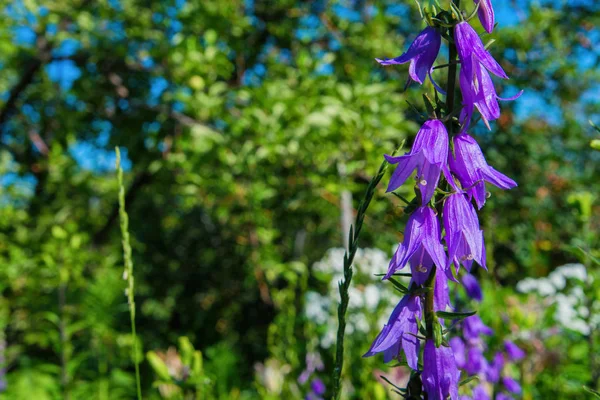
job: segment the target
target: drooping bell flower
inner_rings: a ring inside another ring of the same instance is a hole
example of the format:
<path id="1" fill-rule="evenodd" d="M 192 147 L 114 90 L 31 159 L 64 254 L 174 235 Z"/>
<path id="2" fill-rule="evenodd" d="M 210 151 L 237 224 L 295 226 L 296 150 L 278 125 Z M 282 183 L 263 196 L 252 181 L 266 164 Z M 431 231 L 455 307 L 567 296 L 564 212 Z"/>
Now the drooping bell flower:
<path id="1" fill-rule="evenodd" d="M 432 27 L 427 27 L 418 35 L 405 53 L 398 57 L 391 59 L 375 59 L 382 65 L 387 65 L 404 64 L 410 61 L 409 74 L 412 79 L 422 85 L 427 76 L 431 72 L 433 64 L 438 55 L 441 44 L 441 36 L 438 30 Z"/>
<path id="2" fill-rule="evenodd" d="M 463 320 L 463 331 L 465 339 L 470 340 L 479 340 L 481 334 L 488 335 L 488 336 L 493 334 L 493 330 L 491 328 L 484 324 L 482 320 L 477 315 L 473 315 L 468 317 Z"/>
<path id="3" fill-rule="evenodd" d="M 469 274 L 465 274 L 462 279 L 462 283 L 465 289 L 468 296 L 476 301 L 481 302 L 483 297 L 482 291 L 480 286 L 477 280 L 473 275 Z"/>
<path id="4" fill-rule="evenodd" d="M 513 397 L 507 394 L 503 393 L 498 393 L 496 396 L 496 400 L 514 400 Z"/>
<path id="5" fill-rule="evenodd" d="M 422 378 L 423 386 L 430 400 L 446 400 L 449 396 L 451 400 L 458 400 L 458 384 L 460 373 L 456 365 L 453 353 L 451 348 L 443 346 L 436 348 L 432 339 L 426 341 L 424 350 Z"/>
<path id="6" fill-rule="evenodd" d="M 523 91 L 518 92 L 516 95 L 508 98 L 499 97 L 496 92 L 495 87 L 491 78 L 484 66 L 480 63 L 475 63 L 473 67 L 475 72 L 471 78 L 467 77 L 467 72 L 463 69 L 459 75 L 459 82 L 463 98 L 463 109 L 461 110 L 460 121 L 463 125 L 464 132 L 468 127 L 475 108 L 478 109 L 487 128 L 490 129 L 489 121 L 494 121 L 500 117 L 500 108 L 497 100 L 507 101 L 511 101 L 515 100 L 521 96 Z"/>
<path id="7" fill-rule="evenodd" d="M 466 351 L 465 343 L 463 341 L 460 337 L 454 336 L 449 340 L 449 344 L 451 348 L 455 358 L 455 362 L 458 368 L 464 368 L 466 363 L 466 359 L 465 355 Z"/>
<path id="8" fill-rule="evenodd" d="M 461 72 L 468 81 L 472 81 L 475 73 L 475 68 L 480 62 L 488 71 L 501 78 L 508 79 L 508 77 L 502 68 L 498 63 L 485 48 L 478 35 L 468 22 L 462 22 L 456 25 L 454 32 L 454 37 L 457 49 L 458 56 L 461 63 Z"/>
<path id="9" fill-rule="evenodd" d="M 447 198 L 444 204 L 444 208 L 443 217 L 449 256 L 448 263 L 448 267 L 453 261 L 457 272 L 461 263 L 470 272 L 474 260 L 485 269 L 486 263 L 483 232 L 480 228 L 478 218 L 475 210 L 464 194 L 460 193 L 454 193 Z"/>
<path id="10" fill-rule="evenodd" d="M 508 340 L 504 342 L 505 348 L 505 350 L 508 356 L 511 361 L 518 361 L 524 358 L 526 354 L 523 350 L 519 348 L 516 344 L 511 341 L 508 341 Z"/>
<path id="11" fill-rule="evenodd" d="M 491 0 L 474 0 L 474 3 L 479 5 L 478 12 L 478 16 L 481 23 L 485 30 L 490 34 L 493 30 L 495 22 L 495 17 L 493 8 Z"/>
<path id="12" fill-rule="evenodd" d="M 480 148 L 475 139 L 465 133 L 461 133 L 453 138 L 454 146 L 454 153 L 455 157 L 450 156 L 449 159 L 450 170 L 456 175 L 464 189 L 470 198 L 474 197 L 478 208 L 481 209 L 486 202 L 485 181 L 486 181 L 502 189 L 510 189 L 517 186 L 516 182 L 488 165 Z"/>
<path id="13" fill-rule="evenodd" d="M 518 382 L 513 379 L 509 377 L 505 377 L 501 380 L 504 386 L 509 392 L 517 394 L 521 393 L 521 387 Z"/>
<path id="14" fill-rule="evenodd" d="M 421 302 L 420 297 L 407 294 L 401 300 L 392 313 L 388 322 L 383 328 L 364 357 L 372 356 L 380 352 L 384 352 L 384 361 L 387 363 L 397 356 L 401 346 L 404 351 L 408 365 L 414 370 L 418 370 L 418 360 L 420 345 L 420 340 L 413 335 L 418 335 L 418 320 L 421 316 Z"/>
<path id="15" fill-rule="evenodd" d="M 483 385 L 477 385 L 473 390 L 472 395 L 472 399 L 475 400 L 490 400 L 491 398 Z"/>
<path id="16" fill-rule="evenodd" d="M 486 376 L 487 380 L 493 383 L 499 383 L 501 373 L 505 363 L 503 353 L 497 352 L 494 357 L 493 361 L 489 364 L 486 372 Z"/>
<path id="17" fill-rule="evenodd" d="M 311 389 L 315 395 L 320 396 L 324 395 L 326 390 L 326 387 L 324 383 L 321 379 L 317 378 L 315 378 L 311 383 Z"/>
<path id="18" fill-rule="evenodd" d="M 392 164 L 398 164 L 393 174 L 387 189 L 388 193 L 401 186 L 409 177 L 416 168 L 417 170 L 417 179 L 421 194 L 422 204 L 428 203 L 431 199 L 438 184 L 441 171 L 447 159 L 448 153 L 448 136 L 447 131 L 443 123 L 438 120 L 430 120 L 425 122 L 417 134 L 415 141 L 410 152 L 402 156 L 396 157 L 385 155 L 386 160 Z"/>
<path id="19" fill-rule="evenodd" d="M 384 279 L 387 279 L 397 271 L 403 268 L 409 261 L 412 273 L 412 278 L 416 284 L 420 285 L 425 283 L 434 264 L 441 270 L 440 274 L 445 270 L 446 264 L 446 260 L 443 246 L 440 241 L 440 231 L 439 222 L 433 209 L 425 206 L 419 208 L 409 217 L 404 234 L 404 240 L 399 246 L 395 254 L 390 263 L 388 272 Z"/>
<path id="20" fill-rule="evenodd" d="M 475 375 L 485 371 L 488 367 L 487 361 L 484 356 L 483 351 L 479 346 L 474 346 L 468 349 L 467 356 L 467 361 L 464 368 L 466 372 L 470 375 Z"/>
<path id="21" fill-rule="evenodd" d="M 436 278 L 434 290 L 434 307 L 435 311 L 446 311 L 447 306 L 451 306 L 450 300 L 448 284 L 448 278 L 444 271 L 436 271 Z M 452 275 L 450 269 L 446 269 L 448 275 Z"/>

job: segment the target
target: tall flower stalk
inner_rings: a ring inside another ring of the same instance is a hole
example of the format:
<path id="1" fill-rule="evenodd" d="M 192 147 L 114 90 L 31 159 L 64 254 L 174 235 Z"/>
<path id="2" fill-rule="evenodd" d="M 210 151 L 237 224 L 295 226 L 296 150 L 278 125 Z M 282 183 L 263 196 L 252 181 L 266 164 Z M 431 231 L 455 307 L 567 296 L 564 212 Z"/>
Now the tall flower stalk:
<path id="1" fill-rule="evenodd" d="M 135 368 L 137 399 L 142 400 L 141 387 L 141 383 L 139 367 L 136 329 L 135 320 L 135 315 L 136 311 L 135 306 L 134 291 L 135 287 L 134 282 L 132 252 L 130 243 L 129 226 L 129 220 L 125 205 L 125 191 L 123 181 L 123 170 L 121 164 L 120 148 L 116 147 L 116 165 L 119 190 L 118 198 L 119 204 L 119 213 L 120 225 L 124 258 L 124 277 L 127 282 L 126 294 L 128 302 L 133 345 L 132 348 L 132 357 Z"/>
<path id="2" fill-rule="evenodd" d="M 397 392 L 405 398 L 436 400 L 457 399 L 464 354 L 455 353 L 449 333 L 452 320 L 464 320 L 463 327 L 470 335 L 472 347 L 468 351 L 474 357 L 481 352 L 478 336 L 491 333 L 474 313 L 455 313 L 450 301 L 449 286 L 460 279 L 473 292 L 473 279 L 469 274 L 476 263 L 486 269 L 484 237 L 478 219 L 477 210 L 483 207 L 489 194 L 486 190 L 486 182 L 502 189 L 511 189 L 518 184 L 489 165 L 475 139 L 467 133 L 477 112 L 487 127 L 501 115 L 498 100 L 513 100 L 521 95 L 506 99 L 498 98 L 490 73 L 502 79 L 508 79 L 507 75 L 485 46 L 469 21 L 478 16 L 485 32 L 492 33 L 495 22 L 492 0 L 474 0 L 469 13 L 461 9 L 460 0 L 451 0 L 449 9 L 441 9 L 438 2 L 431 2 L 422 12 L 427 25 L 404 54 L 390 60 L 376 60 L 386 66 L 410 62 L 409 75 L 412 80 L 422 85 L 429 76 L 435 91 L 435 104 L 424 95 L 429 116 L 418 132 L 411 150 L 403 156 L 385 156 L 386 160 L 396 166 L 388 187 L 390 193 L 403 185 L 416 169 L 415 200 L 417 207 L 409 216 L 403 240 L 391 261 L 385 279 L 390 279 L 409 264 L 411 280 L 404 296 L 365 356 L 383 353 L 385 362 L 395 360 L 406 363 L 413 371 L 407 387 Z M 448 42 L 448 62 L 436 69 L 447 68 L 446 87 L 442 88 L 434 82 L 432 74 L 442 38 Z M 474 399 L 492 398 L 481 384 L 471 392 Z M 504 384 L 509 392 L 521 390 L 516 383 L 506 377 Z M 470 374 L 481 370 L 472 366 Z M 461 95 L 457 96 L 457 85 Z"/>

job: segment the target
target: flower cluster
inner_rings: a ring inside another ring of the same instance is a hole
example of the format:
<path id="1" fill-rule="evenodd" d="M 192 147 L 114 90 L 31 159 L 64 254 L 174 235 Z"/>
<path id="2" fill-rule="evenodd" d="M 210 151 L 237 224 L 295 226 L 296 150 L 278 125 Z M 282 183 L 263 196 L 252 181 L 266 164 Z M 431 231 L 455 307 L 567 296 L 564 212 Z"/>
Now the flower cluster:
<path id="1" fill-rule="evenodd" d="M 488 164 L 476 140 L 467 133 L 476 109 L 487 127 L 500 116 L 498 100 L 512 100 L 518 97 L 503 99 L 497 95 L 490 73 L 502 79 L 509 79 L 504 70 L 488 51 L 464 14 L 453 2 L 451 10 L 426 9 L 427 27 L 419 34 L 406 53 L 394 59 L 376 60 L 383 65 L 410 63 L 409 74 L 411 79 L 422 85 L 429 76 L 435 89 L 447 99 L 445 103 L 428 104 L 429 116 L 418 132 L 410 151 L 402 156 L 384 156 L 388 162 L 397 165 L 388 186 L 388 192 L 396 190 L 416 171 L 415 199 L 416 209 L 409 215 L 403 239 L 391 261 L 385 279 L 391 279 L 409 264 L 411 280 L 402 298 L 365 356 L 383 353 L 386 363 L 392 359 L 403 360 L 414 372 L 404 395 L 419 399 L 423 391 L 429 400 L 458 399 L 459 367 L 471 374 L 492 371 L 484 356 L 479 336 L 492 333 L 476 316 L 465 319 L 463 326 L 469 341 L 461 344 L 469 356 L 467 362 L 445 338 L 445 319 L 459 319 L 467 316 L 450 312 L 449 281 L 457 281 L 462 266 L 466 272 L 462 279 L 467 292 L 476 299 L 481 299 L 481 290 L 470 272 L 475 263 L 486 269 L 486 255 L 483 232 L 480 227 L 477 210 L 483 207 L 489 195 L 486 191 L 486 182 L 501 189 L 512 189 L 518 184 Z M 443 67 L 448 68 L 448 90 L 441 89 L 433 80 L 431 74 L 443 38 L 449 39 L 450 59 Z M 488 33 L 494 29 L 494 11 L 490 0 L 473 0 L 481 23 Z M 462 97 L 460 108 L 454 110 L 454 88 L 459 64 L 458 81 Z M 509 392 L 517 388 L 508 381 L 504 384 Z M 493 368 L 502 369 L 499 360 Z"/>
<path id="2" fill-rule="evenodd" d="M 521 387 L 517 381 L 505 373 L 508 362 L 518 361 L 524 358 L 525 354 L 518 346 L 509 341 L 505 341 L 504 352 L 496 352 L 492 360 L 488 361 L 485 357 L 486 346 L 482 336 L 488 336 L 493 334 L 492 329 L 485 325 L 478 316 L 472 316 L 465 319 L 462 325 L 464 340 L 459 337 L 453 337 L 449 341 L 457 367 L 465 371 L 468 376 L 478 376 L 478 384 L 472 390 L 471 396 L 461 396 L 459 400 L 489 400 L 493 398 L 490 393 L 495 385 L 499 388 L 495 398 L 499 400 L 512 400 L 511 394 L 521 394 Z"/>

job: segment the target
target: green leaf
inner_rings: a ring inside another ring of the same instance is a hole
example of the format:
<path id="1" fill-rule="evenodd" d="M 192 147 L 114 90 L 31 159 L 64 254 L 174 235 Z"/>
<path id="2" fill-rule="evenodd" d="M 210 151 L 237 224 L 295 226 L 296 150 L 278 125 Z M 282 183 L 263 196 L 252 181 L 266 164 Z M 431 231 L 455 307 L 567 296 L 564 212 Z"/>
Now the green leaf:
<path id="1" fill-rule="evenodd" d="M 401 292 L 402 293 L 406 293 L 410 290 L 408 288 L 398 281 L 393 278 L 390 277 L 388 280 L 393 284 L 394 288 Z"/>
<path id="2" fill-rule="evenodd" d="M 453 312 L 437 311 L 436 314 L 439 318 L 446 319 L 463 319 L 476 314 L 477 312 L 478 311 L 462 312 L 456 312 L 458 313 Z"/>
<path id="3" fill-rule="evenodd" d="M 475 380 L 479 380 L 479 378 L 477 375 L 473 375 L 473 376 L 468 377 L 463 380 L 462 379 L 459 383 L 459 387 L 467 384 Z"/>

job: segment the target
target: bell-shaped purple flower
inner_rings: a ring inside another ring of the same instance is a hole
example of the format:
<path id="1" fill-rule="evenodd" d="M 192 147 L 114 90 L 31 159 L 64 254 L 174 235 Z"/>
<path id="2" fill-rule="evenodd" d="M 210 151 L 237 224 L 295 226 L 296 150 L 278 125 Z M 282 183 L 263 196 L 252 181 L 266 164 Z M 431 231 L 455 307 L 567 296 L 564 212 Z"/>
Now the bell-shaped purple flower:
<path id="1" fill-rule="evenodd" d="M 434 289 L 434 307 L 435 311 L 446 311 L 447 306 L 451 306 L 450 300 L 448 284 L 448 276 L 442 271 L 438 270 L 436 273 L 436 281 Z M 450 269 L 448 268 L 446 273 L 451 276 L 452 274 Z"/>
<path id="2" fill-rule="evenodd" d="M 407 52 L 396 58 L 383 60 L 376 59 L 380 64 L 385 65 L 404 64 L 410 61 L 409 74 L 412 79 L 422 85 L 428 74 L 430 74 L 433 64 L 438 55 L 441 43 L 441 35 L 434 27 L 427 27 L 419 34 L 410 46 Z"/>
<path id="3" fill-rule="evenodd" d="M 444 204 L 443 218 L 449 255 L 448 267 L 453 261 L 457 272 L 461 263 L 470 272 L 474 260 L 483 267 L 486 268 L 486 261 L 483 232 L 479 226 L 479 221 L 475 210 L 464 194 L 460 193 L 454 193 L 447 198 Z"/>
<path id="4" fill-rule="evenodd" d="M 517 394 L 521 393 L 521 387 L 517 381 L 509 377 L 503 377 L 502 382 L 505 387 L 509 392 Z"/>
<path id="5" fill-rule="evenodd" d="M 493 30 L 495 22 L 495 16 L 491 0 L 474 0 L 474 3 L 479 5 L 478 12 L 478 16 L 481 23 L 485 30 L 490 34 Z"/>
<path id="6" fill-rule="evenodd" d="M 526 354 L 523 350 L 519 348 L 516 344 L 511 341 L 506 341 L 504 342 L 505 350 L 508 356 L 511 361 L 518 361 L 524 358 Z"/>
<path id="7" fill-rule="evenodd" d="M 439 222 L 433 209 L 425 206 L 419 208 L 409 217 L 404 234 L 404 240 L 399 246 L 395 254 L 390 263 L 388 272 L 384 279 L 387 279 L 397 271 L 404 268 L 407 262 L 410 262 L 412 277 L 415 283 L 420 285 L 425 282 L 434 264 L 441 270 L 444 271 L 446 267 L 446 260 L 443 246 L 440 241 L 440 231 Z"/>
<path id="8" fill-rule="evenodd" d="M 498 393 L 496 396 L 496 400 L 514 400 L 513 397 L 507 394 L 503 393 Z"/>
<path id="9" fill-rule="evenodd" d="M 317 378 L 315 378 L 311 383 L 311 389 L 316 396 L 321 396 L 325 394 L 326 388 L 324 383 L 321 379 Z"/>
<path id="10" fill-rule="evenodd" d="M 490 396 L 483 385 L 478 385 L 473 389 L 472 396 L 473 400 L 490 400 L 491 398 Z"/>
<path id="11" fill-rule="evenodd" d="M 499 352 L 495 354 L 493 361 L 488 365 L 488 368 L 486 372 L 486 376 L 487 380 L 493 383 L 499 383 L 501 373 L 505 363 L 504 359 L 504 355 Z"/>
<path id="12" fill-rule="evenodd" d="M 478 374 L 487 370 L 488 366 L 487 360 L 486 360 L 482 349 L 478 346 L 474 346 L 468 349 L 467 356 L 467 361 L 464 368 L 466 372 L 470 375 L 474 375 Z"/>
<path id="13" fill-rule="evenodd" d="M 430 400 L 445 400 L 449 397 L 453 400 L 458 400 L 458 384 L 460 372 L 457 368 L 452 350 L 451 348 L 443 346 L 436 348 L 433 340 L 427 340 L 424 349 L 424 359 L 422 377 L 423 386 Z"/>
<path id="14" fill-rule="evenodd" d="M 498 63 L 485 48 L 478 35 L 468 22 L 462 22 L 456 25 L 454 32 L 454 37 L 457 49 L 459 59 L 461 63 L 461 71 L 469 81 L 472 80 L 475 72 L 475 66 L 480 63 L 489 71 L 495 75 L 508 80 L 508 77 L 502 68 Z"/>
<path id="15" fill-rule="evenodd" d="M 388 192 L 395 190 L 403 184 L 410 176 L 415 169 L 417 169 L 417 177 L 421 194 L 422 203 L 425 204 L 430 201 L 438 184 L 441 171 L 448 157 L 448 134 L 446 129 L 442 122 L 438 120 L 430 120 L 425 122 L 417 134 L 415 141 L 410 152 L 402 156 L 395 157 L 387 155 L 385 157 L 388 162 L 394 164 L 398 164 L 393 174 L 387 189 Z"/>
<path id="16" fill-rule="evenodd" d="M 465 133 L 461 133 L 453 138 L 454 144 L 454 153 L 455 157 L 449 156 L 449 163 L 451 172 L 455 174 L 463 187 L 470 198 L 474 197 L 479 210 L 484 205 L 486 200 L 485 181 L 486 181 L 502 189 L 510 189 L 517 186 L 516 182 L 496 170 L 488 165 L 480 148 L 475 139 Z"/>
<path id="17" fill-rule="evenodd" d="M 469 77 L 465 69 L 461 70 L 459 80 L 461 91 L 463 95 L 463 108 L 461 111 L 460 120 L 463 125 L 463 132 L 467 129 L 474 111 L 475 107 L 478 109 L 484 122 L 488 129 L 490 129 L 489 121 L 497 120 L 500 116 L 500 108 L 497 100 L 508 101 L 515 100 L 521 96 L 523 91 L 518 92 L 516 95 L 508 98 L 499 97 L 496 92 L 492 79 L 487 71 L 481 63 L 474 63 L 474 75 Z"/>
<path id="18" fill-rule="evenodd" d="M 473 315 L 468 317 L 463 320 L 463 331 L 464 337 L 468 340 L 479 340 L 480 335 L 484 334 L 489 336 L 493 334 L 493 330 L 491 328 L 484 324 L 482 320 L 477 315 Z"/>
<path id="19" fill-rule="evenodd" d="M 473 275 L 469 274 L 465 274 L 462 279 L 462 283 L 465 289 L 468 296 L 476 301 L 481 302 L 483 297 L 482 290 L 477 280 Z"/>
<path id="20" fill-rule="evenodd" d="M 414 370 L 418 370 L 418 360 L 420 345 L 419 339 L 414 336 L 418 334 L 418 320 L 421 316 L 421 301 L 419 296 L 406 295 L 401 300 L 392 313 L 388 322 L 383 328 L 364 357 L 372 356 L 380 352 L 384 352 L 384 361 L 387 363 L 397 356 L 401 346 L 404 351 L 408 365 Z"/>
<path id="21" fill-rule="evenodd" d="M 454 355 L 456 364 L 458 368 L 464 368 L 466 363 L 466 359 L 465 355 L 466 351 L 465 343 L 463 341 L 460 337 L 454 336 L 449 341 L 450 346 Z"/>

